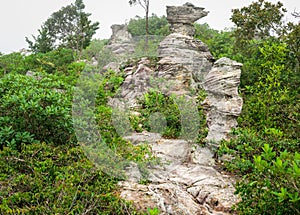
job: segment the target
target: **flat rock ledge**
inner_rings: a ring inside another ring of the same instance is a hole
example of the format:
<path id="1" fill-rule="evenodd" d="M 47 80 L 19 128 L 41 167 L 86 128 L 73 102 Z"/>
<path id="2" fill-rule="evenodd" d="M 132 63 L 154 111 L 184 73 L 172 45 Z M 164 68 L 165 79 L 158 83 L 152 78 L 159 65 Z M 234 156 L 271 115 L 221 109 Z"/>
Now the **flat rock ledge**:
<path id="1" fill-rule="evenodd" d="M 137 166 L 133 164 L 126 173 L 129 178 L 125 181 L 118 182 L 121 192 L 121 198 L 131 201 L 136 208 L 143 211 L 147 211 L 147 208 L 157 208 L 162 212 L 159 214 L 167 214 L 198 215 L 202 214 L 206 215 L 210 214 L 235 214 L 232 208 L 240 199 L 234 194 L 235 190 L 233 185 L 235 182 L 233 178 L 216 170 L 212 154 L 209 149 L 200 147 L 181 139 L 172 140 L 162 138 L 160 134 L 145 132 L 133 134 L 124 138 L 130 141 L 134 144 L 146 143 L 151 145 L 154 154 L 161 160 L 161 164 L 148 169 L 149 173 L 147 180 L 148 184 L 141 184 L 137 183 L 141 180 L 141 174 Z"/>

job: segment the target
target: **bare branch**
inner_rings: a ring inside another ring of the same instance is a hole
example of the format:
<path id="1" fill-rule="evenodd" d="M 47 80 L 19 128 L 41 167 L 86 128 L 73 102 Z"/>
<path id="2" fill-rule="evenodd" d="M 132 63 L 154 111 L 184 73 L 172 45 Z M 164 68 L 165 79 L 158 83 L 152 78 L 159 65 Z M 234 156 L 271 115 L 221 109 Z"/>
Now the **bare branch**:
<path id="1" fill-rule="evenodd" d="M 300 12 L 296 12 L 296 9 L 293 10 L 295 11 L 290 14 L 296 18 L 300 18 Z"/>

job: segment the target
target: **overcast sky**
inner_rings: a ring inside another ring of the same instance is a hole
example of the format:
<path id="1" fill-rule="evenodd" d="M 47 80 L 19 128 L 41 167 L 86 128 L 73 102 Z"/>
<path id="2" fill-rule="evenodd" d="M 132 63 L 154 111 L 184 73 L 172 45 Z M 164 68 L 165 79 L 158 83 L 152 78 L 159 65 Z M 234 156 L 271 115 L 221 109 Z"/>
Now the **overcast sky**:
<path id="1" fill-rule="evenodd" d="M 14 51 L 18 51 L 23 48 L 27 48 L 27 43 L 24 41 L 26 36 L 31 38 L 31 34 L 36 35 L 38 30 L 42 24 L 52 13 L 69 4 L 76 1 L 74 0 L 11 0 L 5 1 L 3 0 L 0 9 L 0 25 L 1 29 L 0 34 L 0 52 L 7 53 Z M 138 15 L 144 17 L 144 10 L 139 6 L 130 7 L 127 0 L 84 0 L 86 7 L 85 11 L 91 13 L 91 20 L 100 22 L 100 28 L 94 38 L 109 38 L 111 34 L 110 26 L 113 24 L 122 24 Z M 235 8 L 240 8 L 250 4 L 253 0 L 150 0 L 150 13 L 154 13 L 158 15 L 166 15 L 166 5 L 181 5 L 188 1 L 192 3 L 196 6 L 204 7 L 208 11 L 210 11 L 209 15 L 197 22 L 202 23 L 206 22 L 213 28 L 221 30 L 227 27 L 232 27 L 233 25 L 230 20 L 231 10 Z M 289 14 L 295 9 L 300 12 L 300 0 L 280 0 L 288 10 Z M 268 0 L 272 2 L 278 2 L 275 0 Z M 292 19 L 290 15 L 287 19 Z"/>

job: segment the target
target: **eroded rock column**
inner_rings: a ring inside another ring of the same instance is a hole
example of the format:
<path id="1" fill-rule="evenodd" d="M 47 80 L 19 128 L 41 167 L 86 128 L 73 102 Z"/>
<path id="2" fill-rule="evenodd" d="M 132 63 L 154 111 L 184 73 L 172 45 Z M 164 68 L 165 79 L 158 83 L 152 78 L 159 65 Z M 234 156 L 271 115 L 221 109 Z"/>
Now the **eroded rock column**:
<path id="1" fill-rule="evenodd" d="M 132 35 L 128 32 L 127 27 L 127 25 L 121 25 L 115 24 L 111 26 L 112 31 L 112 35 L 109 41 L 109 45 L 106 47 L 108 48 L 115 54 L 119 55 L 123 55 L 132 54 L 134 51 L 134 46 L 132 43 Z"/>
<path id="2" fill-rule="evenodd" d="M 205 9 L 201 7 L 197 7 L 190 3 L 186 3 L 182 6 L 167 6 L 167 19 L 170 24 L 170 31 L 173 33 L 179 33 L 185 35 L 193 36 L 195 31 L 193 23 L 195 22 L 201 18 L 207 16 L 208 12 L 203 10 Z"/>
<path id="3" fill-rule="evenodd" d="M 168 64 L 179 64 L 186 68 L 188 72 L 192 74 L 192 77 L 190 81 L 192 87 L 197 88 L 204 80 L 204 78 L 211 68 L 214 60 L 206 44 L 200 41 L 193 38 L 194 32 L 194 27 L 193 23 L 199 19 L 207 15 L 209 13 L 203 10 L 205 8 L 197 7 L 189 3 L 187 3 L 182 6 L 167 6 L 167 18 L 170 24 L 171 34 L 166 37 L 160 44 L 158 49 L 159 57 L 162 58 L 158 64 L 163 68 L 168 66 L 164 66 L 165 62 L 168 62 Z"/>
<path id="4" fill-rule="evenodd" d="M 203 105 L 207 112 L 207 123 L 209 130 L 207 138 L 206 138 L 209 145 L 210 145 L 214 148 L 217 148 L 219 143 L 222 139 L 228 140 L 228 135 L 232 129 L 238 126 L 236 119 L 240 114 L 242 110 L 243 100 L 238 94 L 238 88 L 240 81 L 241 70 L 242 64 L 232 60 L 228 58 L 221 58 L 215 62 L 213 67 L 205 78 L 204 87 L 207 93 L 207 97 L 202 105 Z"/>

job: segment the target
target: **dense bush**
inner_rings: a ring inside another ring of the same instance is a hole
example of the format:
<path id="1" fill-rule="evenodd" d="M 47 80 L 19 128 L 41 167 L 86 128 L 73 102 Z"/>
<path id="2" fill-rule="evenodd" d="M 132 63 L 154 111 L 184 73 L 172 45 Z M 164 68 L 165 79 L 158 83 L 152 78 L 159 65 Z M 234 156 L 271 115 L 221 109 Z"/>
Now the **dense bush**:
<path id="1" fill-rule="evenodd" d="M 62 72 L 63 72 L 67 71 L 68 65 L 74 62 L 74 60 L 76 56 L 74 56 L 74 51 L 70 49 L 60 48 L 62 49 L 57 49 L 50 52 L 44 53 L 33 54 L 26 57 L 25 59 L 25 63 L 27 67 L 27 70 L 36 71 L 41 72 L 41 71 L 49 73 Z"/>
<path id="2" fill-rule="evenodd" d="M 82 57 L 89 60 L 93 58 L 93 57 L 97 59 L 98 59 L 99 55 L 100 52 L 103 51 L 104 46 L 107 45 L 108 41 L 107 39 L 99 40 L 101 39 L 93 39 L 90 44 L 87 48 L 82 51 Z"/>
<path id="3" fill-rule="evenodd" d="M 51 144 L 39 143 L 28 145 L 22 145 L 21 152 L 16 151 L 5 147 L 0 153 L 0 214 L 31 214 L 88 214 L 137 214 L 129 204 L 119 198 L 116 188 L 116 184 L 117 180 L 99 171 L 85 156 L 81 148 L 68 145 L 55 146 Z"/>
<path id="4" fill-rule="evenodd" d="M 142 117 L 141 122 L 146 130 L 151 131 L 158 131 L 161 129 L 165 129 L 160 131 L 164 137 L 174 138 L 178 138 L 180 136 L 181 128 L 180 112 L 177 105 L 174 101 L 174 98 L 167 96 L 162 93 L 153 90 L 148 93 L 146 93 L 143 99 L 141 99 L 140 103 L 142 106 L 140 111 L 142 115 L 140 116 Z M 154 113 L 159 114 L 156 118 L 153 118 L 154 122 L 150 120 L 150 116 L 155 117 Z M 157 128 L 153 127 L 156 124 Z M 164 120 L 165 117 L 165 122 Z"/>
<path id="5" fill-rule="evenodd" d="M 141 107 L 138 111 L 141 113 L 141 117 L 133 117 L 132 120 L 133 127 L 138 131 L 140 130 L 139 124 L 143 125 L 143 128 L 148 131 L 157 132 L 161 133 L 163 137 L 170 138 L 181 138 L 194 139 L 189 135 L 192 133 L 198 133 L 198 142 L 202 142 L 207 133 L 206 126 L 206 122 L 203 110 L 200 104 L 206 96 L 201 92 L 199 92 L 199 96 L 197 99 L 197 104 L 192 104 L 187 101 L 182 97 L 168 96 L 159 91 L 151 90 L 143 96 L 139 101 Z M 191 110 L 191 106 L 183 107 L 182 106 L 180 110 L 178 106 L 183 104 L 188 105 L 197 105 L 197 112 L 198 116 L 194 116 Z M 198 122 L 198 117 L 200 117 L 200 122 Z M 182 117 L 186 118 L 183 121 Z M 195 123 L 192 122 L 196 119 Z M 188 121 L 188 124 L 184 123 Z"/>
<path id="6" fill-rule="evenodd" d="M 168 22 L 165 16 L 159 17 L 157 15 L 153 14 L 149 18 L 149 35 L 154 35 L 167 36 L 169 33 L 169 27 Z M 128 30 L 134 37 L 139 36 L 145 36 L 146 34 L 146 20 L 147 19 L 138 17 L 134 19 L 131 19 L 128 24 Z"/>
<path id="7" fill-rule="evenodd" d="M 33 138 L 41 141 L 54 142 L 57 144 L 64 144 L 75 139 L 74 138 L 72 128 L 72 119 L 70 114 L 71 102 L 71 86 L 60 80 L 53 80 L 55 76 L 51 75 L 33 76 L 32 77 L 16 74 L 9 74 L 0 79 L 0 119 L 1 127 L 0 131 L 1 143 L 1 147 L 14 143 L 12 146 L 19 149 L 22 142 L 28 142 Z"/>
<path id="8" fill-rule="evenodd" d="M 247 174 L 243 177 L 243 181 L 237 183 L 237 192 L 242 198 L 242 202 L 238 205 L 240 210 L 245 214 L 300 214 L 300 198 L 299 194 L 300 190 L 300 155 L 298 152 L 290 153 L 285 150 L 277 154 L 267 143 L 262 147 L 263 153 L 254 156 L 253 164 L 254 168 L 252 174 Z"/>
<path id="9" fill-rule="evenodd" d="M 13 53 L 5 55 L 0 55 L 0 77 L 1 77 L 9 73 L 14 72 L 22 74 L 25 74 L 27 70 L 27 68 L 24 60 L 25 58 L 25 56 L 20 53 L 16 52 L 17 53 Z"/>
<path id="10" fill-rule="evenodd" d="M 240 195 L 242 200 L 238 205 L 238 210 L 243 214 L 298 214 L 300 209 L 299 206 L 300 198 L 299 194 L 300 188 L 300 183 L 299 179 L 300 173 L 299 169 L 300 161 L 300 156 L 298 152 L 299 146 L 299 140 L 282 139 L 283 133 L 274 129 L 266 129 L 262 135 L 252 130 L 240 129 L 233 132 L 232 140 L 228 142 L 223 142 L 219 150 L 220 157 L 224 153 L 229 154 L 231 159 L 225 162 L 226 169 L 234 172 L 242 178 L 236 184 L 237 191 L 235 192 Z"/>

